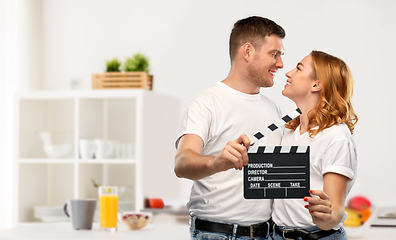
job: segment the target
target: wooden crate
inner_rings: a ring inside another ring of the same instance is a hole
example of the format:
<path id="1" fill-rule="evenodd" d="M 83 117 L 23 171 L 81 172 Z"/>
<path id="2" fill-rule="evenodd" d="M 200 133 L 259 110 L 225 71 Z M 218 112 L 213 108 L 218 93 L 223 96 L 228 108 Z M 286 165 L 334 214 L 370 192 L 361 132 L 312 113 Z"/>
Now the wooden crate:
<path id="1" fill-rule="evenodd" d="M 153 76 L 148 74 L 147 72 L 107 72 L 109 73 L 92 74 L 92 83 L 93 89 L 125 89 L 136 88 L 141 89 L 152 90 L 153 84 Z"/>

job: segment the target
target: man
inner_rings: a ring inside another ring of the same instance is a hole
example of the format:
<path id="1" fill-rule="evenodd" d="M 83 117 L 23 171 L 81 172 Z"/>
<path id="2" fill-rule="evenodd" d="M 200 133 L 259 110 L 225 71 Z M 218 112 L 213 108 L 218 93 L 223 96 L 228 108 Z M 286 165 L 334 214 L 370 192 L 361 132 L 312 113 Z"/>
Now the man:
<path id="1" fill-rule="evenodd" d="M 206 236 L 220 236 L 224 239 L 236 239 L 250 237 L 266 239 L 270 231 L 269 222 L 271 216 L 272 200 L 248 200 L 243 198 L 243 174 L 241 170 L 248 162 L 247 149 L 250 145 L 250 141 L 246 134 L 254 134 L 280 118 L 281 114 L 277 106 L 260 92 L 260 88 L 273 86 L 274 75 L 278 69 L 283 68 L 282 56 L 284 51 L 282 39 L 286 36 L 284 29 L 271 20 L 255 16 L 240 20 L 235 23 L 230 38 L 230 48 L 231 68 L 227 78 L 195 96 L 184 109 L 180 121 L 176 143 L 175 172 L 177 176 L 194 180 L 189 201 L 187 205 L 190 213 L 191 239 L 200 239 Z M 281 132 L 277 131 L 255 144 L 264 145 L 281 145 Z"/>

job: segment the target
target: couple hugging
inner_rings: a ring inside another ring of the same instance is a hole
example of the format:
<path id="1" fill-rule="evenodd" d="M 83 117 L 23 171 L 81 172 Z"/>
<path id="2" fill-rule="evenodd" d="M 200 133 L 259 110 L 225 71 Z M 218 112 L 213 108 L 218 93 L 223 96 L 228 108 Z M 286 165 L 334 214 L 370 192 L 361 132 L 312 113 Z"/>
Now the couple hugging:
<path id="1" fill-rule="evenodd" d="M 283 68 L 282 54 L 284 54 L 283 41 L 285 30 L 273 21 L 262 17 L 254 16 L 239 20 L 235 23 L 230 36 L 229 45 L 231 64 L 230 72 L 224 80 L 201 92 L 190 101 L 184 109 L 179 123 L 174 170 L 177 176 L 193 180 L 190 198 L 187 204 L 190 214 L 190 239 L 348 239 L 342 225 L 346 217 L 345 208 L 345 200 L 355 181 L 357 160 L 355 146 L 352 136 L 355 125 L 358 119 L 354 112 L 351 100 L 353 92 L 353 79 L 349 68 L 343 60 L 321 51 L 313 51 L 296 64 L 295 68 L 286 73 L 285 84 L 282 94 L 293 101 L 301 111 L 301 115 L 256 143 L 261 146 L 310 146 L 310 195 L 300 199 L 244 199 L 243 194 L 243 174 L 241 169 L 249 163 L 247 151 L 252 141 L 247 136 L 260 130 L 282 117 L 280 109 L 259 90 L 263 87 L 271 87 L 277 70 Z"/>

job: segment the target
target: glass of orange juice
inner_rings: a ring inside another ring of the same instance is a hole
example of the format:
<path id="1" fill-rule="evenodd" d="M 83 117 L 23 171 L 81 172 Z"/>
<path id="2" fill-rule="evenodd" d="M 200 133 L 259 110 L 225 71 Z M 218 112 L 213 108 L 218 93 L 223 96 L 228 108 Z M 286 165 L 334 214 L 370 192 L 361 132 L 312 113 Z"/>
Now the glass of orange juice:
<path id="1" fill-rule="evenodd" d="M 117 231 L 117 223 L 118 201 L 118 187 L 106 186 L 100 186 L 99 189 L 99 194 L 100 216 L 100 229 L 103 231 Z"/>

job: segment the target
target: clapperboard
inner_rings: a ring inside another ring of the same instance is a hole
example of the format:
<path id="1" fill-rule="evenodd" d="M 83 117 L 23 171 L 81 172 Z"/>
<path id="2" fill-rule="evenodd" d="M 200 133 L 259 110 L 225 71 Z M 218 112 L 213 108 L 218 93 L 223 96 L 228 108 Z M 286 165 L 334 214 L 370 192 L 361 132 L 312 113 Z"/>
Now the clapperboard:
<path id="1" fill-rule="evenodd" d="M 309 195 L 310 183 L 309 146 L 259 146 L 251 145 L 248 151 L 249 161 L 248 165 L 244 167 L 244 197 L 247 199 L 268 199 L 291 198 L 302 198 Z M 301 110 L 297 109 L 296 110 L 280 119 L 267 127 L 264 131 L 259 132 L 250 137 L 251 144 L 268 135 L 288 122 L 301 114 Z"/>

